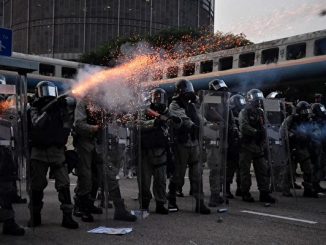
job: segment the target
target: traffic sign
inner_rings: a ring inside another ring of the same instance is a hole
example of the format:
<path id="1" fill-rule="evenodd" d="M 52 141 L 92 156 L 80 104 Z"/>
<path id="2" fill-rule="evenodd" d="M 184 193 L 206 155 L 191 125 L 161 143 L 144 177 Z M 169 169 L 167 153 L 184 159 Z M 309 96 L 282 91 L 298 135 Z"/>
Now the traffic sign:
<path id="1" fill-rule="evenodd" d="M 3 28 L 0 28 L 0 55 L 5 56 L 11 56 L 12 54 L 12 30 Z"/>

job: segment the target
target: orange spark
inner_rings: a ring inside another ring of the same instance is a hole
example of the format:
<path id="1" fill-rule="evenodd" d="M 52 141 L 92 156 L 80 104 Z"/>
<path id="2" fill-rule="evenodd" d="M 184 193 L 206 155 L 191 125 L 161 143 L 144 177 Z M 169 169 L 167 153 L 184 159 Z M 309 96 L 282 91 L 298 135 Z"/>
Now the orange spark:
<path id="1" fill-rule="evenodd" d="M 87 78 L 81 81 L 73 88 L 72 93 L 76 95 L 83 95 L 91 89 L 100 85 L 107 83 L 113 82 L 119 80 L 123 80 L 127 81 L 129 80 L 133 80 L 133 77 L 142 72 L 145 72 L 149 67 L 149 66 L 155 62 L 155 57 L 147 56 L 143 56 L 139 56 L 135 58 L 129 62 L 121 65 L 117 67 L 111 69 L 103 70 L 91 75 Z"/>
<path id="2" fill-rule="evenodd" d="M 12 105 L 13 104 L 12 101 L 3 101 L 1 102 L 0 103 L 0 114 L 4 113 L 5 111 L 9 109 Z"/>

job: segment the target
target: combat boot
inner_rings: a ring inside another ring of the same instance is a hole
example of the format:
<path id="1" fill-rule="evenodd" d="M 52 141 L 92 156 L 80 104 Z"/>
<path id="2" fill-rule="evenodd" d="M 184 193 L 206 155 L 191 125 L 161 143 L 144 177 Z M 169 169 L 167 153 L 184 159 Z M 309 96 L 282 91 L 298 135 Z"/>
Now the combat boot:
<path id="1" fill-rule="evenodd" d="M 166 215 L 169 213 L 169 210 L 165 208 L 163 203 L 159 202 L 156 202 L 156 213 Z"/>
<path id="2" fill-rule="evenodd" d="M 3 225 L 3 234 L 5 235 L 22 236 L 26 233 L 25 232 L 24 228 L 20 227 L 14 220 L 15 219 L 8 219 L 10 220 L 6 220 Z"/>
<path id="3" fill-rule="evenodd" d="M 196 213 L 205 214 L 210 214 L 211 212 L 209 208 L 208 209 L 204 203 L 203 199 L 196 199 L 196 206 L 195 211 Z"/>
<path id="4" fill-rule="evenodd" d="M 72 212 L 70 211 L 63 211 L 63 213 L 62 226 L 69 229 L 77 229 L 79 226 L 77 222 L 73 220 L 72 216 Z"/>
<path id="5" fill-rule="evenodd" d="M 256 201 L 254 199 L 249 192 L 248 193 L 244 193 L 242 196 L 242 199 L 243 201 L 252 203 Z"/>
<path id="6" fill-rule="evenodd" d="M 262 202 L 268 203 L 272 203 L 272 204 L 276 202 L 276 199 L 271 196 L 270 196 L 269 192 L 265 191 L 261 191 L 260 194 L 259 201 Z"/>
<path id="7" fill-rule="evenodd" d="M 136 216 L 131 214 L 130 212 L 126 210 L 123 199 L 116 199 L 118 200 L 114 200 L 115 211 L 114 214 L 114 220 L 118 220 L 125 221 L 134 222 L 138 219 L 137 218 Z"/>
<path id="8" fill-rule="evenodd" d="M 178 212 L 179 210 L 179 209 L 176 203 L 176 198 L 169 198 L 168 203 L 168 208 L 169 212 Z"/>
<path id="9" fill-rule="evenodd" d="M 218 193 L 215 193 L 211 194 L 208 206 L 211 207 L 217 207 L 218 205 L 223 203 L 224 201 L 225 200 L 221 197 L 220 196 Z"/>

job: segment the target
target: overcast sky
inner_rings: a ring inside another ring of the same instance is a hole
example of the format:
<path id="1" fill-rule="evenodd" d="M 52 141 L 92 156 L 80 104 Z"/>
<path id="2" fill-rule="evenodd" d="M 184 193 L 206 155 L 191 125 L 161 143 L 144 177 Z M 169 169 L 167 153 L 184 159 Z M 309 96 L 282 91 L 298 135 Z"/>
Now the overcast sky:
<path id="1" fill-rule="evenodd" d="M 326 16 L 322 17 L 320 15 L 321 11 L 326 9 L 326 0 L 215 0 L 215 31 L 242 33 L 246 34 L 247 38 L 255 43 L 309 32 L 326 29 Z"/>

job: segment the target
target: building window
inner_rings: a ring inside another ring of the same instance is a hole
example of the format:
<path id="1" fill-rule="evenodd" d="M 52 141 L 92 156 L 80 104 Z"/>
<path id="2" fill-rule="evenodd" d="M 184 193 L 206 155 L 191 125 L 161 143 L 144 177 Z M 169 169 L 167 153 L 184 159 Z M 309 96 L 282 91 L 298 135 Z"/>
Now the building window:
<path id="1" fill-rule="evenodd" d="M 298 43 L 300 44 L 296 44 L 287 46 L 287 54 L 286 56 L 287 60 L 294 60 L 304 58 L 306 55 L 306 43 Z"/>
<path id="2" fill-rule="evenodd" d="M 254 65 L 255 55 L 255 53 L 253 52 L 250 53 L 242 54 L 239 56 L 239 68 L 249 67 Z"/>
<path id="3" fill-rule="evenodd" d="M 279 56 L 279 48 L 270 48 L 272 49 L 267 49 L 262 51 L 261 64 L 277 63 Z"/>
<path id="4" fill-rule="evenodd" d="M 178 77 L 178 72 L 179 68 L 176 66 L 172 66 L 174 67 L 169 67 L 167 70 L 167 78 L 174 78 Z"/>
<path id="5" fill-rule="evenodd" d="M 74 78 L 77 73 L 77 70 L 74 68 L 66 67 L 62 67 L 62 77 L 65 78 Z"/>
<path id="6" fill-rule="evenodd" d="M 213 60 L 206 60 L 208 61 L 204 61 L 200 63 L 200 73 L 208 73 L 213 71 Z"/>
<path id="7" fill-rule="evenodd" d="M 316 56 L 321 55 L 325 55 L 326 53 L 326 38 L 324 38 L 322 39 L 316 40 L 315 43 L 314 53 Z"/>
<path id="8" fill-rule="evenodd" d="M 55 66 L 46 64 L 41 64 L 43 63 L 39 64 L 39 73 L 40 75 L 49 76 L 54 76 L 55 72 Z"/>
<path id="9" fill-rule="evenodd" d="M 232 69 L 233 65 L 233 56 L 229 56 L 231 57 L 227 57 L 219 59 L 219 65 L 218 69 L 221 71 Z"/>
<path id="10" fill-rule="evenodd" d="M 195 63 L 187 63 L 189 64 L 185 64 L 183 68 L 183 76 L 190 76 L 195 74 Z"/>

